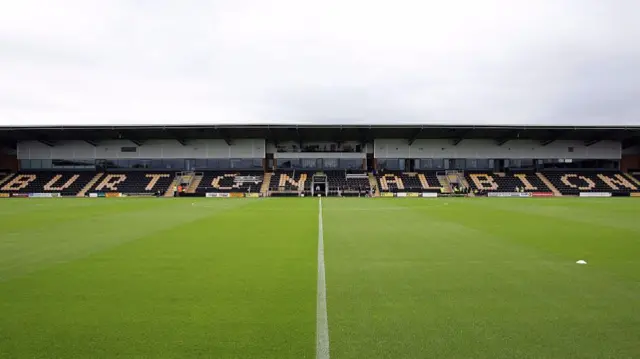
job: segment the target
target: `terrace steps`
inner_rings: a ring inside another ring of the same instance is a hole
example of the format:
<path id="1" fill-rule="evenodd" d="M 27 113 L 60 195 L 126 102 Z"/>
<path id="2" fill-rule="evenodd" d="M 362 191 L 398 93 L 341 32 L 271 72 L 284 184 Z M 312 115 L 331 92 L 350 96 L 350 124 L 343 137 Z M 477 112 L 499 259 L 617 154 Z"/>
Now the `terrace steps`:
<path id="1" fill-rule="evenodd" d="M 370 185 L 371 188 L 375 190 L 374 192 L 374 196 L 377 197 L 381 196 L 380 195 L 380 189 L 377 183 L 376 177 L 371 173 L 372 172 L 368 173 L 368 177 Z"/>
<path id="2" fill-rule="evenodd" d="M 634 183 L 638 186 L 640 186 L 640 180 L 636 179 L 632 174 L 628 173 L 624 173 L 625 176 Z M 1 181 L 0 184 L 2 183 Z"/>
<path id="3" fill-rule="evenodd" d="M 195 193 L 198 187 L 202 181 L 203 177 L 203 175 L 195 175 L 191 180 L 185 192 L 188 193 Z"/>
<path id="4" fill-rule="evenodd" d="M 563 195 L 562 194 L 546 177 L 543 173 L 539 172 L 537 172 L 536 175 L 552 192 L 554 195 L 559 197 Z"/>
<path id="5" fill-rule="evenodd" d="M 440 183 L 444 188 L 444 192 L 447 193 L 452 193 L 451 184 L 447 175 L 438 175 L 437 177 Z"/>
<path id="6" fill-rule="evenodd" d="M 76 197 L 84 197 L 89 190 L 100 180 L 103 174 L 104 173 L 97 173 L 82 189 L 81 191 L 76 194 Z"/>
<path id="7" fill-rule="evenodd" d="M 2 185 L 13 177 L 13 174 L 9 174 L 1 179 L 0 180 L 0 185 Z"/>
<path id="8" fill-rule="evenodd" d="M 269 187 L 273 173 L 271 172 L 267 172 L 264 174 L 263 181 L 263 182 L 261 186 L 260 192 L 263 197 L 266 197 L 268 194 Z"/>
<path id="9" fill-rule="evenodd" d="M 181 176 L 177 175 L 172 182 L 165 193 L 164 192 L 164 197 L 173 197 L 175 194 L 175 189 L 179 183 L 181 179 Z"/>

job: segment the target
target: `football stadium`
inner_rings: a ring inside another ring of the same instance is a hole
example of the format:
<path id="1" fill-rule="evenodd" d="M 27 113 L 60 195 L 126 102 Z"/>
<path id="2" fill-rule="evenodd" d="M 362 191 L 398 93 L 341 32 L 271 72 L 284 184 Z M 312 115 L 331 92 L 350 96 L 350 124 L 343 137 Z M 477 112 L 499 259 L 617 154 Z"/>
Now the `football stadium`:
<path id="1" fill-rule="evenodd" d="M 10 358 L 162 357 L 275 358 L 361 358 L 540 358 L 629 358 L 639 356 L 640 234 L 640 128 L 427 126 L 202 126 L 182 127 L 1 128 L 0 137 L 7 146 L 2 157 L 0 251 L 0 356 Z"/>
<path id="2" fill-rule="evenodd" d="M 318 2 L 291 0 L 111 0 L 5 1 L 0 8 L 0 359 L 540 359 L 640 359 L 640 42 L 640 0 L 515 0 L 325 0 Z"/>

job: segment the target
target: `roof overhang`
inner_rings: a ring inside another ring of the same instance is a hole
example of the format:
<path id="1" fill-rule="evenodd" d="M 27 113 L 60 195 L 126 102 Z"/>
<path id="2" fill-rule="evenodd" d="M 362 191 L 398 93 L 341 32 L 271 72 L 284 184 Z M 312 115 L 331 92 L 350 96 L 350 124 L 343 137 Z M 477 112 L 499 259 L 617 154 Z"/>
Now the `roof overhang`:
<path id="1" fill-rule="evenodd" d="M 350 140 L 363 142 L 375 139 L 387 139 L 392 138 L 405 139 L 410 143 L 423 139 L 446 139 L 458 144 L 465 140 L 474 139 L 490 139 L 501 145 L 511 140 L 521 139 L 538 141 L 543 144 L 549 144 L 559 140 L 569 140 L 582 141 L 586 144 L 593 145 L 601 141 L 609 140 L 620 141 L 629 146 L 640 144 L 640 126 L 613 127 L 609 126 L 474 126 L 466 125 L 452 126 L 430 125 L 252 125 L 222 125 L 220 126 L 85 126 L 25 127 L 0 127 L 0 142 L 9 144 L 29 140 L 45 142 L 49 145 L 55 145 L 57 141 L 80 140 L 95 144 L 108 140 L 125 139 L 140 145 L 149 140 L 164 139 L 173 139 L 184 145 L 194 139 L 221 139 L 231 144 L 234 139 L 264 139 L 275 142 L 292 141 L 298 142 L 319 141 L 345 141 Z"/>

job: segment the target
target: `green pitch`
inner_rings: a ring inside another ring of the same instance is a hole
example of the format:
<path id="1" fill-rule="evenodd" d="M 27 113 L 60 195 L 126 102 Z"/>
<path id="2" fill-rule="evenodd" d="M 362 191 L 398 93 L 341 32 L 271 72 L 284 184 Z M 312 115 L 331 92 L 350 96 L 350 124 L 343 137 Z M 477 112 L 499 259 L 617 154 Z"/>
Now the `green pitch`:
<path id="1" fill-rule="evenodd" d="M 0 199 L 0 358 L 316 358 L 318 199 L 152 199 Z M 331 358 L 640 358 L 640 199 L 420 199 L 328 199 L 322 201 L 330 350 Z M 575 264 L 581 258 L 589 264 Z"/>

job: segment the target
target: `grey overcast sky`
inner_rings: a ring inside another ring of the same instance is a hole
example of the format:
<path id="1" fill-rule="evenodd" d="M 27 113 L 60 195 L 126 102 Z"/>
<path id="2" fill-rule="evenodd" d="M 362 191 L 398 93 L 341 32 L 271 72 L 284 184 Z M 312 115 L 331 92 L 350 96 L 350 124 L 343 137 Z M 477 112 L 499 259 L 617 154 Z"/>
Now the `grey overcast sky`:
<path id="1" fill-rule="evenodd" d="M 0 125 L 30 125 L 275 124 L 363 124 L 640 125 L 640 0 L 383 0 L 183 0 L 19 0 L 0 4 Z"/>

